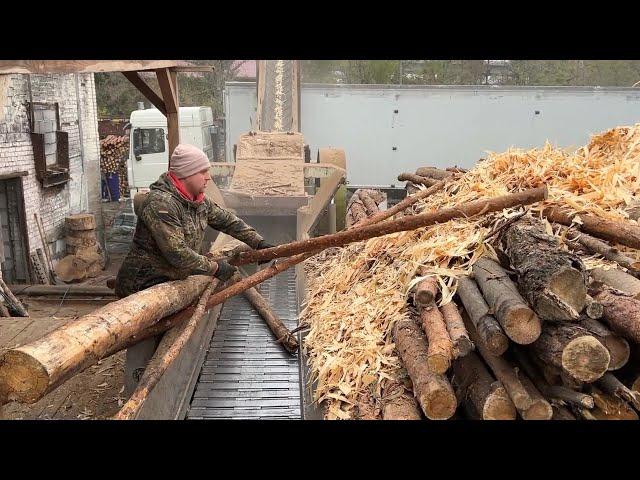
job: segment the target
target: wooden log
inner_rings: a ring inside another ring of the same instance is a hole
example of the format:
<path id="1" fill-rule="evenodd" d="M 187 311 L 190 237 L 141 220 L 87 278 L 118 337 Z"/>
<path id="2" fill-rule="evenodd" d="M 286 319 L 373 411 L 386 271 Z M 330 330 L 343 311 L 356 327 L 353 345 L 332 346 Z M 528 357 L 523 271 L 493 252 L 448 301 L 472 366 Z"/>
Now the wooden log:
<path id="1" fill-rule="evenodd" d="M 628 296 L 605 287 L 590 292 L 596 301 L 602 304 L 604 308 L 603 319 L 609 326 L 613 332 L 626 338 L 636 343 L 640 343 L 640 300 Z"/>
<path id="2" fill-rule="evenodd" d="M 540 371 L 537 369 L 532 360 L 522 349 L 514 349 L 513 352 L 518 363 L 535 386 L 546 398 L 558 400 L 587 408 L 594 408 L 593 398 L 588 395 L 575 391 L 563 386 L 550 385 L 543 377 Z"/>
<path id="3" fill-rule="evenodd" d="M 69 231 L 70 230 L 95 230 L 96 226 L 95 217 L 93 214 L 77 214 L 65 217 L 65 223 Z"/>
<path id="4" fill-rule="evenodd" d="M 592 319 L 596 320 L 600 319 L 603 315 L 604 311 L 604 307 L 599 303 L 594 300 L 590 295 L 586 295 L 586 302 L 584 310 L 585 315 Z"/>
<path id="5" fill-rule="evenodd" d="M 92 231 L 80 231 L 83 232 L 88 232 L 93 235 L 89 237 L 77 237 L 68 235 L 64 238 L 67 246 L 82 247 L 95 247 L 97 244 L 97 240 L 95 235 L 95 231 L 91 230 Z"/>
<path id="6" fill-rule="evenodd" d="M 427 365 L 432 372 L 439 374 L 444 374 L 450 367 L 453 356 L 453 345 L 447 331 L 443 316 L 436 306 L 429 308 L 423 308 L 420 317 L 422 327 L 428 340 Z"/>
<path id="7" fill-rule="evenodd" d="M 6 351 L 0 358 L 0 405 L 12 400 L 33 403 L 75 374 L 94 364 L 105 356 L 121 349 L 132 336 L 151 326 L 161 318 L 181 310 L 193 302 L 211 281 L 211 276 L 192 276 L 185 280 L 168 282 L 154 286 L 112 303 L 63 326 L 34 342 Z"/>
<path id="8" fill-rule="evenodd" d="M 362 203 L 358 200 L 351 202 L 347 210 L 347 216 L 346 223 L 348 227 L 361 221 L 367 218 L 367 213 L 366 209 Z"/>
<path id="9" fill-rule="evenodd" d="M 532 348 L 535 353 L 542 361 L 562 369 L 572 377 L 583 382 L 592 382 L 603 376 L 609 367 L 610 357 L 608 350 L 593 336 L 584 329 L 576 325 L 564 323 L 554 324 L 547 322 L 543 325 L 542 333 L 537 341 L 532 344 Z"/>
<path id="10" fill-rule="evenodd" d="M 582 223 L 573 224 L 573 225 L 581 231 L 594 236 L 616 243 L 634 248 L 640 248 L 640 226 L 631 224 L 630 222 L 605 220 L 592 215 L 581 213 L 578 215 Z M 548 207 L 543 210 L 542 215 L 546 217 L 551 221 L 572 227 L 572 221 L 576 214 L 567 211 L 558 207 Z"/>
<path id="11" fill-rule="evenodd" d="M 504 231 L 501 238 L 504 251 L 509 258 L 511 265 L 518 275 L 518 287 L 541 320 L 555 320 L 576 321 L 585 305 L 587 292 L 586 281 L 586 269 L 578 256 L 561 249 L 557 238 L 546 233 L 540 222 L 531 218 L 524 218 L 510 226 Z"/>
<path id="12" fill-rule="evenodd" d="M 430 187 L 435 185 L 440 181 L 433 178 L 430 178 L 414 174 L 408 173 L 403 173 L 397 176 L 398 181 L 410 182 L 415 185 L 424 185 Z"/>
<path id="13" fill-rule="evenodd" d="M 629 361 L 630 355 L 630 346 L 626 339 L 615 334 L 601 323 L 596 320 L 586 317 L 581 317 L 581 321 L 577 324 L 586 330 L 605 346 L 609 352 L 610 356 L 609 371 L 621 369 Z"/>
<path id="14" fill-rule="evenodd" d="M 165 371 L 176 359 L 199 324 L 204 318 L 206 311 L 205 307 L 209 296 L 218 285 L 218 281 L 214 278 L 205 289 L 189 321 L 164 335 L 133 393 L 129 399 L 113 418 L 117 420 L 129 420 L 135 418 L 147 397 L 157 384 Z"/>
<path id="15" fill-rule="evenodd" d="M 249 288 L 243 292 L 244 295 L 258 312 L 276 338 L 277 342 L 282 344 L 287 351 L 292 354 L 298 350 L 298 342 L 295 336 L 289 330 L 273 310 L 267 300 L 254 288 Z M 242 280 L 242 276 L 237 272 L 234 276 L 234 281 L 238 282 Z"/>
<path id="16" fill-rule="evenodd" d="M 73 238 L 72 242 L 79 242 L 85 240 L 96 240 L 96 234 L 95 230 L 67 230 L 65 237 L 65 239 Z M 79 245 L 92 245 L 95 243 L 73 243 Z"/>
<path id="17" fill-rule="evenodd" d="M 640 393 L 632 389 L 628 388 L 611 373 L 606 373 L 602 378 L 597 381 L 597 386 L 607 393 L 620 398 L 630 403 L 636 410 L 640 410 Z"/>
<path id="18" fill-rule="evenodd" d="M 419 420 L 422 418 L 419 406 L 415 397 L 409 391 L 408 393 L 402 384 L 396 383 L 383 388 L 382 401 L 383 406 L 382 410 L 383 420 Z"/>
<path id="19" fill-rule="evenodd" d="M 18 316 L 23 317 L 28 317 L 29 315 L 27 310 L 22 304 L 15 296 L 11 290 L 0 276 L 0 289 L 3 295 L 11 307 L 16 312 Z"/>
<path id="20" fill-rule="evenodd" d="M 520 414 L 524 420 L 550 420 L 553 414 L 553 411 L 550 404 L 542 395 L 529 378 L 525 375 L 520 375 L 519 378 L 522 384 L 531 398 L 532 403 L 530 407 L 520 412 Z"/>
<path id="21" fill-rule="evenodd" d="M 473 272 L 476 280 L 487 302 L 506 335 L 514 342 L 520 344 L 529 344 L 533 342 L 540 336 L 541 328 L 540 320 L 532 309 L 528 306 L 507 274 L 497 262 L 486 257 L 481 257 L 473 266 Z"/>
<path id="22" fill-rule="evenodd" d="M 591 385 L 589 394 L 594 398 L 594 400 L 596 407 L 591 412 L 594 418 L 600 420 L 638 420 L 638 415 L 625 401 L 617 397 L 605 393 Z"/>
<path id="23" fill-rule="evenodd" d="M 497 321 L 489 312 L 489 308 L 484 299 L 474 280 L 467 277 L 462 277 L 458 281 L 457 293 L 464 306 L 465 310 L 474 326 L 483 345 L 494 355 L 502 355 L 508 347 L 508 340 Z"/>
<path id="24" fill-rule="evenodd" d="M 59 296 L 64 295 L 68 296 L 79 295 L 106 296 L 111 296 L 115 295 L 114 290 L 111 288 L 101 286 L 89 285 L 31 285 L 27 284 L 23 285 L 13 284 L 7 287 L 16 295 L 34 296 L 47 295 Z"/>
<path id="25" fill-rule="evenodd" d="M 439 308 L 441 312 L 450 338 L 453 345 L 453 352 L 454 358 L 462 357 L 468 354 L 473 348 L 473 344 L 470 340 L 457 306 L 453 300 L 447 304 Z"/>
<path id="26" fill-rule="evenodd" d="M 241 253 L 231 261 L 236 265 L 240 265 L 271 260 L 276 258 L 341 246 L 351 243 L 402 231 L 408 231 L 462 217 L 466 218 L 512 207 L 530 204 L 546 199 L 547 195 L 547 187 L 541 187 L 499 197 L 468 202 L 458 206 L 410 216 L 373 225 L 369 224 L 333 234 L 308 239 L 261 250 L 255 250 Z M 368 220 L 376 219 L 375 215 Z"/>
<path id="27" fill-rule="evenodd" d="M 459 395 L 463 398 L 469 398 L 481 420 L 515 420 L 517 414 L 516 409 L 501 382 L 495 380 L 487 370 L 477 354 L 470 352 L 466 356 L 456 359 L 453 363 L 453 368 L 455 384 L 461 386 Z"/>
<path id="28" fill-rule="evenodd" d="M 426 198 L 442 189 L 446 184 L 443 180 L 426 189 L 418 192 L 414 195 L 409 196 L 394 206 L 378 213 L 370 217 L 358 224 L 358 227 L 380 222 L 397 214 L 400 214 L 420 200 Z"/>
<path id="29" fill-rule="evenodd" d="M 412 381 L 414 394 L 426 417 L 433 420 L 444 420 L 453 416 L 457 405 L 456 398 L 450 383 L 443 375 L 436 374 L 429 369 L 427 362 L 427 353 L 428 349 L 426 337 L 416 322 L 410 319 L 400 320 L 394 325 L 393 336 L 397 351 Z"/>
<path id="30" fill-rule="evenodd" d="M 559 406 L 553 405 L 553 415 L 551 419 L 557 421 L 572 420 L 576 420 L 575 416 L 564 406 Z"/>
<path id="31" fill-rule="evenodd" d="M 433 167 L 421 167 L 416 170 L 415 174 L 419 176 L 432 178 L 438 180 L 443 180 L 448 178 L 452 176 L 454 172 L 451 172 L 437 168 Z"/>
<path id="32" fill-rule="evenodd" d="M 359 194 L 359 198 L 360 198 L 366 210 L 367 216 L 371 216 L 380 211 L 376 202 L 369 194 L 369 193 L 365 191 L 361 191 Z"/>
<path id="33" fill-rule="evenodd" d="M 640 263 L 625 255 L 616 248 L 601 240 L 584 233 L 580 233 L 578 237 L 571 241 L 566 242 L 572 246 L 578 244 L 590 253 L 602 255 L 606 259 L 616 262 L 621 266 L 635 272 L 636 275 L 640 274 Z"/>
<path id="34" fill-rule="evenodd" d="M 436 276 L 429 276 L 422 280 L 415 286 L 414 293 L 414 301 L 418 306 L 427 307 L 434 305 L 439 288 L 438 282 Z"/>
<path id="35" fill-rule="evenodd" d="M 601 268 L 594 268 L 589 272 L 593 280 L 603 283 L 615 289 L 625 293 L 637 299 L 640 299 L 640 280 L 618 269 L 614 268 L 607 269 Z"/>
<path id="36" fill-rule="evenodd" d="M 463 316 L 467 330 L 479 353 L 485 361 L 495 376 L 503 385 L 514 405 L 519 412 L 525 411 L 533 405 L 533 401 L 521 381 L 518 372 L 506 360 L 499 356 L 495 356 L 488 351 L 479 340 L 477 332 L 469 320 Z"/>

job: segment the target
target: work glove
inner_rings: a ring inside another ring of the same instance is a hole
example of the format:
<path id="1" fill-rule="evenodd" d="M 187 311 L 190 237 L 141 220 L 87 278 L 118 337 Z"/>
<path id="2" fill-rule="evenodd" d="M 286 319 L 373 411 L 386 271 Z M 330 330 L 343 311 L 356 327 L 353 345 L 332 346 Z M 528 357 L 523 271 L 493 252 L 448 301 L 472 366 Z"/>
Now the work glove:
<path id="1" fill-rule="evenodd" d="M 218 268 L 213 276 L 224 282 L 228 281 L 237 271 L 236 267 L 223 260 L 218 260 L 217 262 Z"/>
<path id="2" fill-rule="evenodd" d="M 260 250 L 268 248 L 271 248 L 275 246 L 262 239 L 256 247 L 256 250 Z M 272 260 L 265 260 L 257 262 L 259 266 L 263 264 L 268 263 Z"/>

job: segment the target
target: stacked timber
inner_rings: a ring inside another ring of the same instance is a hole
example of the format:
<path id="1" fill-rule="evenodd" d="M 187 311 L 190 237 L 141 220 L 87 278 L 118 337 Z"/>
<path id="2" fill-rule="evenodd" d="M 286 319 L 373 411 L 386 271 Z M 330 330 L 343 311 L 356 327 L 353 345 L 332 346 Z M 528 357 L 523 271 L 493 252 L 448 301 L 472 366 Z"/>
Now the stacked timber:
<path id="1" fill-rule="evenodd" d="M 57 276 L 62 280 L 66 282 L 80 281 L 97 276 L 104 267 L 104 259 L 95 232 L 96 224 L 94 214 L 77 214 L 66 217 L 65 221 L 67 233 L 65 238 L 67 255 L 57 263 L 55 268 Z"/>
<path id="2" fill-rule="evenodd" d="M 380 211 L 380 206 L 386 199 L 386 194 L 377 190 L 369 189 L 358 189 L 352 195 L 347 205 L 345 224 L 347 228 L 348 228 L 361 222 L 365 219 Z"/>
<path id="3" fill-rule="evenodd" d="M 128 195 L 128 188 L 126 160 L 129 153 L 129 136 L 124 136 L 109 135 L 100 140 L 100 167 L 101 173 L 105 175 L 117 173 L 119 177 L 119 188 L 122 195 Z"/>

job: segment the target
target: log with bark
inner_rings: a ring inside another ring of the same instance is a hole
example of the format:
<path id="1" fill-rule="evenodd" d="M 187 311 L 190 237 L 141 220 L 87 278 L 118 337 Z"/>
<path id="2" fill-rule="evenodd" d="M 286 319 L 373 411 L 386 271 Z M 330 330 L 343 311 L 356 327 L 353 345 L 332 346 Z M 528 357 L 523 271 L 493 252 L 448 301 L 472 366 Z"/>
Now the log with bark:
<path id="1" fill-rule="evenodd" d="M 586 330 L 605 346 L 609 352 L 610 356 L 609 371 L 621 369 L 629 361 L 630 355 L 630 345 L 626 339 L 618 335 L 616 335 L 604 325 L 597 320 L 582 316 L 580 321 L 577 325 Z"/>
<path id="2" fill-rule="evenodd" d="M 394 382 L 389 384 L 383 389 L 382 398 L 382 414 L 384 420 L 419 420 L 422 418 L 419 405 L 415 397 L 405 389 L 404 385 Z"/>
<path id="3" fill-rule="evenodd" d="M 425 307 L 433 306 L 439 290 L 439 287 L 437 277 L 433 276 L 428 276 L 416 284 L 414 291 L 414 301 L 418 306 Z"/>
<path id="4" fill-rule="evenodd" d="M 415 185 L 424 185 L 430 187 L 437 184 L 440 181 L 433 178 L 427 177 L 409 173 L 403 173 L 397 176 L 398 181 L 410 182 Z"/>
<path id="5" fill-rule="evenodd" d="M 596 382 L 597 386 L 607 393 L 620 398 L 630 403 L 636 410 L 640 410 L 640 393 L 632 389 L 627 388 L 623 383 L 618 380 L 613 374 L 608 372 L 600 379 Z"/>
<path id="6" fill-rule="evenodd" d="M 34 342 L 6 351 L 0 358 L 0 405 L 12 400 L 33 403 L 73 375 L 96 363 L 102 358 L 123 348 L 132 337 L 154 324 L 161 318 L 184 309 L 194 301 L 211 281 L 211 277 L 193 276 L 185 280 L 169 282 L 154 286 L 112 303 L 63 326 Z"/>
<path id="7" fill-rule="evenodd" d="M 470 340 L 457 306 L 454 301 L 451 301 L 440 308 L 449 336 L 453 345 L 453 354 L 454 358 L 462 357 L 468 354 L 473 348 L 473 344 Z"/>
<path id="8" fill-rule="evenodd" d="M 585 233 L 580 233 L 575 239 L 569 240 L 565 240 L 565 242 L 575 249 L 578 245 L 591 254 L 597 254 L 601 255 L 606 259 L 616 262 L 621 266 L 630 270 L 636 276 L 640 275 L 640 262 L 638 262 L 620 252 L 617 248 L 611 246 L 607 243 L 597 238 L 591 236 Z"/>
<path id="9" fill-rule="evenodd" d="M 563 386 L 551 385 L 544 379 L 542 374 L 537 368 L 527 352 L 519 348 L 513 350 L 513 354 L 519 365 L 540 392 L 548 399 L 553 399 L 586 408 L 594 408 L 593 398 L 588 395 L 582 393 Z"/>
<path id="10" fill-rule="evenodd" d="M 488 371 L 476 353 L 470 352 L 466 356 L 456 359 L 453 363 L 453 384 L 456 388 L 457 394 L 460 399 L 467 399 L 472 403 L 479 418 L 483 420 L 515 420 L 517 413 L 514 405 L 501 382 L 494 379 Z"/>
<path id="11" fill-rule="evenodd" d="M 267 300 L 260 294 L 256 288 L 249 288 L 243 292 L 244 295 L 258 312 L 274 335 L 277 342 L 282 344 L 285 349 L 290 353 L 295 353 L 298 349 L 298 342 L 295 336 L 289 330 L 273 310 Z M 242 281 L 243 276 L 237 272 L 234 276 L 234 282 Z"/>
<path id="12" fill-rule="evenodd" d="M 603 376 L 609 367 L 610 355 L 606 347 L 600 343 L 597 339 L 586 330 L 575 324 L 545 322 L 540 338 L 532 344 L 532 350 L 542 361 L 562 369 L 572 377 L 582 382 L 592 382 Z"/>
<path id="13" fill-rule="evenodd" d="M 362 202 L 366 209 L 366 213 L 368 217 L 373 215 L 380 211 L 380 210 L 374 194 L 376 192 L 372 190 L 360 190 L 359 195 Z M 381 202 L 383 198 L 382 195 L 377 195 Z"/>
<path id="14" fill-rule="evenodd" d="M 22 304 L 16 297 L 11 290 L 0 276 L 0 291 L 6 300 L 9 306 L 16 312 L 18 316 L 23 317 L 28 317 L 29 315 L 27 309 Z"/>
<path id="15" fill-rule="evenodd" d="M 541 320 L 573 321 L 577 320 L 586 303 L 587 288 L 586 283 L 586 268 L 578 256 L 561 249 L 557 238 L 546 233 L 540 221 L 530 218 L 525 218 L 506 228 L 501 237 L 501 242 L 505 253 L 509 258 L 511 266 L 518 273 L 518 288 Z"/>
<path id="16" fill-rule="evenodd" d="M 458 218 L 465 218 L 497 211 L 516 206 L 520 206 L 538 202 L 547 198 L 547 187 L 540 187 L 498 197 L 468 202 L 457 206 L 405 217 L 372 225 L 376 215 L 369 218 L 367 224 L 333 234 L 322 236 L 265 249 L 239 253 L 232 261 L 234 265 L 240 265 L 271 260 L 282 257 L 286 257 L 302 253 L 321 250 L 332 247 L 339 247 L 347 244 L 402 231 L 409 231 Z"/>
<path id="17" fill-rule="evenodd" d="M 416 322 L 411 319 L 404 319 L 399 321 L 394 325 L 393 336 L 400 358 L 412 381 L 414 394 L 426 417 L 433 420 L 443 420 L 454 416 L 457 404 L 455 394 L 448 380 L 445 376 L 437 374 L 430 370 L 427 363 L 428 349 L 426 337 Z"/>
<path id="18" fill-rule="evenodd" d="M 432 178 L 438 180 L 443 180 L 451 177 L 454 173 L 452 172 L 433 167 L 419 167 L 414 173 L 419 176 Z"/>
<path id="19" fill-rule="evenodd" d="M 570 411 L 570 410 L 563 406 L 552 405 L 553 411 L 553 415 L 551 420 L 561 421 L 568 420 L 576 420 L 576 418 Z"/>
<path id="20" fill-rule="evenodd" d="M 176 359 L 205 315 L 206 311 L 206 303 L 210 295 L 218 285 L 218 281 L 214 278 L 205 289 L 201 296 L 189 321 L 173 329 L 164 335 L 154 354 L 146 368 L 136 388 L 128 400 L 113 418 L 117 420 L 129 420 L 135 418 L 144 402 L 161 378 L 163 374 Z"/>
<path id="21" fill-rule="evenodd" d="M 619 269 L 613 268 L 606 269 L 599 267 L 593 269 L 589 272 L 593 280 L 603 283 L 615 289 L 625 293 L 637 299 L 640 299 L 640 280 Z"/>
<path id="22" fill-rule="evenodd" d="M 594 418 L 600 420 L 638 420 L 638 414 L 622 399 L 604 392 L 592 385 L 589 386 L 589 393 L 594 399 L 596 407 L 591 412 Z"/>
<path id="23" fill-rule="evenodd" d="M 542 215 L 546 217 L 550 221 L 577 228 L 582 232 L 619 244 L 634 248 L 640 248 L 640 227 L 629 222 L 605 220 L 592 215 L 581 213 L 579 214 L 580 222 L 572 223 L 576 214 L 568 211 L 559 207 L 548 207 L 543 210 Z"/>
<path id="24" fill-rule="evenodd" d="M 596 320 L 600 319 L 603 315 L 604 309 L 603 305 L 597 302 L 589 295 L 586 296 L 586 301 L 584 310 L 584 314 L 589 318 Z"/>
<path id="25" fill-rule="evenodd" d="M 527 304 L 518 291 L 516 286 L 510 279 L 506 271 L 495 261 L 486 257 L 481 257 L 473 266 L 473 273 L 483 295 L 506 335 L 514 342 L 520 344 L 529 344 L 533 342 L 539 337 L 541 330 L 541 322 L 537 315 Z"/>
<path id="26" fill-rule="evenodd" d="M 457 294 L 462 302 L 471 322 L 474 326 L 483 345 L 494 355 L 502 355 L 508 347 L 508 340 L 497 321 L 489 312 L 489 308 L 484 299 L 476 283 L 473 279 L 467 277 L 463 277 L 458 280 Z"/>
<path id="27" fill-rule="evenodd" d="M 613 332 L 626 338 L 636 343 L 640 343 L 640 301 L 615 290 L 602 286 L 596 286 L 590 293 L 594 299 L 603 305 L 604 310 L 602 319 L 606 322 Z"/>
<path id="28" fill-rule="evenodd" d="M 472 341 L 478 346 L 478 351 L 495 376 L 503 385 L 514 405 L 522 418 L 528 420 L 549 419 L 552 414 L 550 404 L 546 401 L 524 373 L 504 358 L 500 356 L 493 355 L 481 344 L 477 342 L 478 338 L 477 333 L 467 317 L 463 316 L 464 321 Z"/>
<path id="29" fill-rule="evenodd" d="M 454 355 L 452 342 L 449 336 L 443 316 L 437 307 L 434 306 L 429 308 L 424 308 L 421 310 L 420 319 L 422 327 L 426 335 L 428 342 L 427 365 L 432 372 L 439 374 L 444 374 L 449 368 Z"/>

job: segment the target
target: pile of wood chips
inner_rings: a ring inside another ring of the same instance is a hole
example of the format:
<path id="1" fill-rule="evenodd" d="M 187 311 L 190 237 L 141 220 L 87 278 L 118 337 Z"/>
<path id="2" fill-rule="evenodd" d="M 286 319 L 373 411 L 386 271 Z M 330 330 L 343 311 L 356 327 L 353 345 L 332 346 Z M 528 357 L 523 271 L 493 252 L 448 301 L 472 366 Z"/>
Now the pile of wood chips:
<path id="1" fill-rule="evenodd" d="M 484 254 L 494 258 L 496 253 L 487 238 L 507 219 L 524 214 L 541 219 L 547 233 L 563 240 L 570 230 L 553 225 L 540 215 L 545 206 L 561 206 L 577 213 L 572 222 L 581 224 L 580 214 L 637 224 L 628 213 L 640 188 L 640 124 L 633 126 L 618 127 L 593 136 L 587 145 L 571 153 L 546 143 L 543 148 L 525 151 L 513 148 L 501 153 L 491 153 L 474 168 L 439 192 L 413 205 L 414 213 L 450 207 L 474 200 L 499 196 L 525 189 L 547 185 L 549 193 L 547 201 L 529 207 L 508 209 L 499 213 L 457 220 L 417 230 L 389 235 L 354 244 L 308 259 L 306 269 L 312 268 L 306 306 L 300 319 L 311 327 L 303 345 L 309 357 L 310 377 L 315 384 L 314 399 L 324 407 L 327 419 L 348 419 L 361 417 L 362 397 L 379 402 L 385 388 L 406 382 L 406 374 L 393 341 L 393 327 L 399 321 L 409 319 L 411 312 L 407 300 L 413 287 L 427 277 L 435 276 L 439 284 L 438 306 L 449 304 L 456 292 L 458 278 L 470 275 L 475 262 Z M 616 265 L 598 255 L 580 255 L 588 270 Z M 615 245 L 621 252 L 635 260 L 640 258 L 638 250 Z"/>

